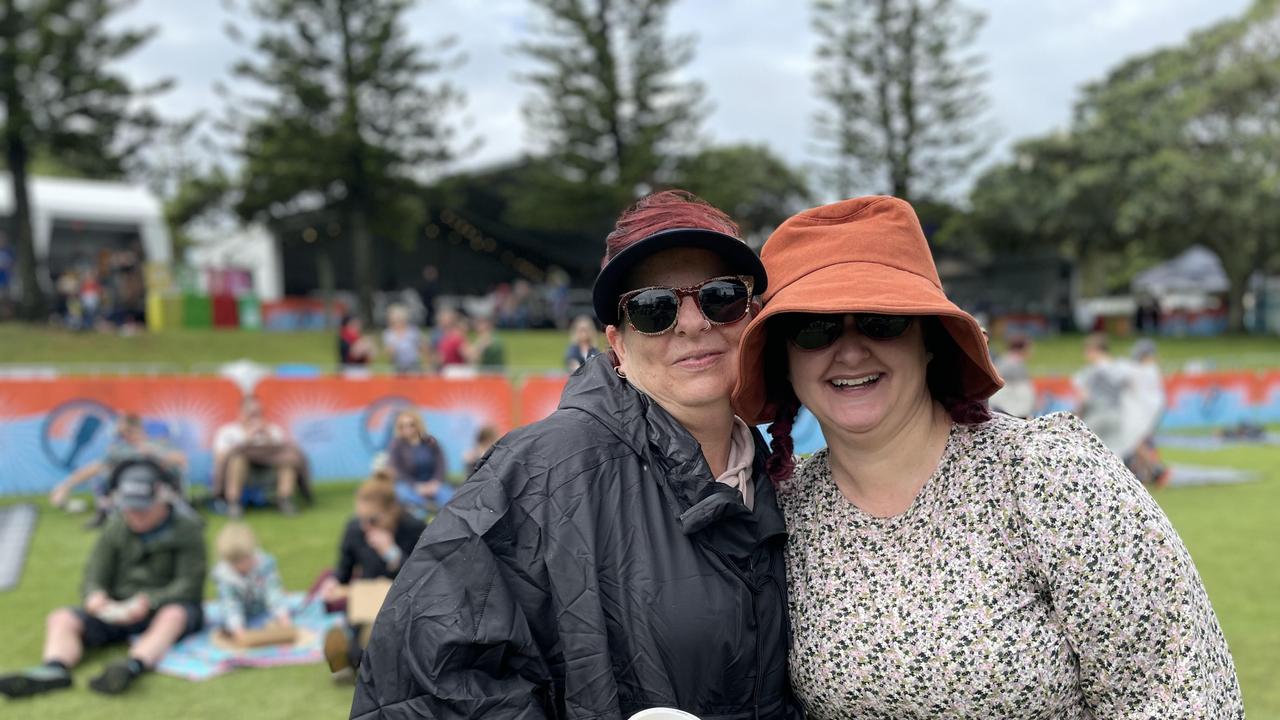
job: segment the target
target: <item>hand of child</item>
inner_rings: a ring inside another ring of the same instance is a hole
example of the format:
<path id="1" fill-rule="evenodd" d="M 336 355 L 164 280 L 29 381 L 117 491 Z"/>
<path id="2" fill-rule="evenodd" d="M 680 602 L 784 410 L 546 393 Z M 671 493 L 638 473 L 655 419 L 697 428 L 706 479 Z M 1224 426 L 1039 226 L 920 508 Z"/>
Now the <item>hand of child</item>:
<path id="1" fill-rule="evenodd" d="M 230 630 L 229 634 L 234 642 L 239 645 L 245 644 L 247 633 L 245 627 L 237 627 Z"/>
<path id="2" fill-rule="evenodd" d="M 415 485 L 415 489 L 418 495 L 426 499 L 434 499 L 439 492 L 441 484 L 440 480 L 432 480 L 430 481 L 420 482 Z"/>
<path id="3" fill-rule="evenodd" d="M 275 624 L 281 628 L 289 628 L 293 625 L 291 617 L 287 611 L 284 611 L 277 614 L 275 618 Z"/>

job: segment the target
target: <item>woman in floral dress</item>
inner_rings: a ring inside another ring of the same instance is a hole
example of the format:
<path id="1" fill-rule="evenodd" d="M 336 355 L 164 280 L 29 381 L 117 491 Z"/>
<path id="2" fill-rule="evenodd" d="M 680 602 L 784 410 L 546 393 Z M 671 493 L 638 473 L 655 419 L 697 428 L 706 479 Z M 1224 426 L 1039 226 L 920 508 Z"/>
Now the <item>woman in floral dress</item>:
<path id="1" fill-rule="evenodd" d="M 1244 717 L 1239 688 L 1225 640 L 1190 555 L 1162 511 L 1120 461 L 1074 417 L 1062 413 L 1028 421 L 989 413 L 984 401 L 1001 385 L 977 322 L 946 298 L 916 215 L 907 202 L 870 196 L 812 209 L 789 219 L 767 241 L 761 254 L 771 281 L 764 308 L 743 336 L 736 404 L 742 417 L 774 422 L 770 475 L 781 484 L 780 500 L 787 520 L 792 683 L 812 718 L 906 719 L 911 718 L 1194 718 L 1198 720 Z M 790 429 L 801 403 L 817 418 L 828 446 L 793 469 Z"/>

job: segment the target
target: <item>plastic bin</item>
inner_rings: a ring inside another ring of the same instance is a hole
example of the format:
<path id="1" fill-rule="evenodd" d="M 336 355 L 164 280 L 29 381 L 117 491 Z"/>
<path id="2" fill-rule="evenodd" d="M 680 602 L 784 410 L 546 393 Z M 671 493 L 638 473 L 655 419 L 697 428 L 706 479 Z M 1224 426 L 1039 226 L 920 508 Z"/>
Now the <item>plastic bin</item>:
<path id="1" fill-rule="evenodd" d="M 237 328 L 239 324 L 239 307 L 235 297 L 230 295 L 218 295 L 211 298 L 212 312 L 212 320 L 214 328 Z"/>
<path id="2" fill-rule="evenodd" d="M 263 326 L 261 302 L 255 296 L 247 295 L 239 298 L 238 303 L 239 325 L 241 329 L 250 330 L 261 330 Z"/>
<path id="3" fill-rule="evenodd" d="M 212 302 L 209 297 L 195 294 L 183 294 L 182 299 L 182 327 L 191 329 L 210 328 L 213 324 Z"/>

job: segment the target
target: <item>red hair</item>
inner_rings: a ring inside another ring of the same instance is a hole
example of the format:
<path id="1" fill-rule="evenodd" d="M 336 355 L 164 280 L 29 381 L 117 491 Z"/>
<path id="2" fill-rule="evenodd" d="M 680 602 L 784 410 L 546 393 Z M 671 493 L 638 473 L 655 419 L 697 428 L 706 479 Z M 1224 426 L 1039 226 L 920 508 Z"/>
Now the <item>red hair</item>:
<path id="1" fill-rule="evenodd" d="M 606 252 L 602 265 L 634 243 L 661 231 L 679 228 L 694 228 L 710 230 L 740 238 L 739 226 L 726 214 L 690 192 L 682 190 L 666 190 L 647 195 L 639 200 L 620 215 L 613 231 L 606 237 Z"/>

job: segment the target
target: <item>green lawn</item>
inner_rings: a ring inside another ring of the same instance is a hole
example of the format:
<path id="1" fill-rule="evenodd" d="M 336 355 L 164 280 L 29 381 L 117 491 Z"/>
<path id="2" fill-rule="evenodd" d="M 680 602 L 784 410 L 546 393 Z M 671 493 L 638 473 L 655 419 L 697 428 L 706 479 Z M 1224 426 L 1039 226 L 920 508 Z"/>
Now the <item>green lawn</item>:
<path id="1" fill-rule="evenodd" d="M 336 340 L 332 334 L 323 332 L 274 333 L 231 330 L 182 330 L 125 337 L 95 333 L 73 333 L 66 330 L 0 323 L 0 364 L 36 364 L 74 370 L 112 369 L 115 365 L 134 365 L 138 371 L 146 371 L 149 364 L 156 369 L 184 372 L 209 371 L 217 364 L 245 358 L 268 364 L 307 363 L 332 371 L 336 362 Z M 1237 336 L 1220 338 L 1190 338 L 1159 340 L 1159 352 L 1166 371 L 1176 370 L 1189 361 L 1203 361 L 1217 368 L 1280 368 L 1280 337 Z M 560 369 L 568 334 L 558 331 L 504 331 L 499 334 L 506 348 L 508 363 L 515 374 Z M 1035 374 L 1069 374 L 1081 365 L 1082 336 L 1071 335 L 1037 341 L 1030 364 Z M 1115 352 L 1126 355 L 1133 341 L 1116 341 Z M 376 366 L 385 370 L 385 361 Z"/>
<path id="2" fill-rule="evenodd" d="M 108 699 L 88 690 L 88 682 L 105 663 L 123 654 L 123 647 L 93 652 L 76 672 L 74 689 L 22 701 L 0 701 L 0 717 L 80 720 L 103 717 L 227 720 L 231 718 L 347 718 L 353 688 L 336 685 L 330 680 L 327 666 L 317 665 L 234 671 L 202 684 L 151 674 L 124 696 Z M 45 614 L 54 607 L 77 603 L 83 564 L 95 535 L 80 528 L 87 516 L 52 511 L 41 497 L 41 517 L 22 580 L 18 589 L 0 594 L 0 618 L 4 618 L 6 641 L 0 645 L 0 668 L 7 670 L 31 664 L 40 659 Z M 340 532 L 351 510 L 352 483 L 319 485 L 315 504 L 291 519 L 269 511 L 251 512 L 246 516 L 263 546 L 277 556 L 286 588 L 305 591 L 320 572 L 335 563 Z M 210 543 L 225 520 L 211 515 L 207 537 Z"/>
<path id="3" fill-rule="evenodd" d="M 1252 720 L 1280 720 L 1280 688 L 1274 681 L 1280 674 L 1280 578 L 1275 559 L 1280 556 L 1280 535 L 1275 528 L 1276 507 L 1280 507 L 1280 449 L 1262 448 L 1203 453 L 1183 451 L 1167 455 L 1178 462 L 1231 465 L 1261 471 L 1263 480 L 1243 485 L 1163 490 L 1157 495 L 1194 556 L 1229 641 Z M 103 663 L 122 652 L 118 649 L 94 654 L 76 674 L 76 689 L 0 707 L 0 716 L 80 719 L 103 716 L 109 706 L 113 717 L 181 717 L 186 720 L 239 718 L 346 718 L 352 689 L 333 685 L 322 665 L 237 671 L 202 684 L 156 676 L 147 677 L 131 695 L 105 700 L 87 690 L 87 682 Z M 6 642 L 0 645 L 0 669 L 19 667 L 39 660 L 45 614 L 52 607 L 75 602 L 82 564 L 94 535 L 79 528 L 84 518 L 50 511 L 41 498 L 42 516 L 20 588 L 0 595 L 0 617 L 5 620 Z M 250 513 L 249 518 L 265 547 L 278 556 L 287 587 L 304 590 L 319 572 L 333 562 L 338 534 L 350 507 L 351 484 L 319 485 L 316 506 L 291 519 L 272 512 Z M 221 517 L 210 519 L 210 538 L 223 525 Z M 10 708 L 22 711 L 19 715 L 6 714 Z"/>

